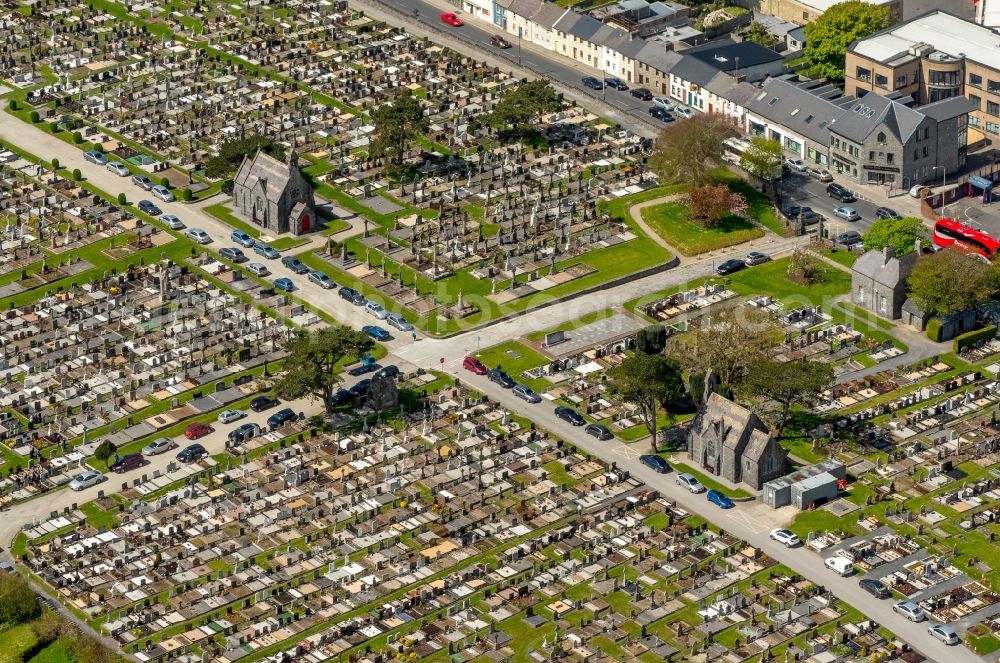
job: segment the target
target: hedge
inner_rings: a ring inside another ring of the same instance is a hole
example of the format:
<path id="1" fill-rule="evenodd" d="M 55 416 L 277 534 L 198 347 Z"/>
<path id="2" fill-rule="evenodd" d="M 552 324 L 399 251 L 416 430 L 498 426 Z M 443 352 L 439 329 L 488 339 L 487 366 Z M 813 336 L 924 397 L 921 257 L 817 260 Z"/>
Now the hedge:
<path id="1" fill-rule="evenodd" d="M 997 329 L 997 325 L 989 325 L 987 327 L 960 335 L 953 340 L 953 351 L 957 353 L 968 346 L 973 345 L 981 341 L 990 340 L 996 337 Z"/>
<path id="2" fill-rule="evenodd" d="M 937 319 L 932 319 L 926 323 L 926 334 L 933 342 L 940 342 L 941 339 L 942 325 L 941 321 Z"/>

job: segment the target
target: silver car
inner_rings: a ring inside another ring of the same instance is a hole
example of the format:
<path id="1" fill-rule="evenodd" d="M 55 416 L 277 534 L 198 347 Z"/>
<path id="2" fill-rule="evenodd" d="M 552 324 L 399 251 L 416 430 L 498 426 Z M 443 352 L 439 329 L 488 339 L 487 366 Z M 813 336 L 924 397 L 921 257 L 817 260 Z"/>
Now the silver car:
<path id="1" fill-rule="evenodd" d="M 916 604 L 911 601 L 902 600 L 893 605 L 893 611 L 903 616 L 909 620 L 915 622 L 920 622 L 926 620 L 926 615 Z"/>
<path id="2" fill-rule="evenodd" d="M 676 482 L 680 485 L 686 488 L 693 493 L 701 493 L 706 491 L 705 486 L 695 477 L 689 473 L 680 473 L 676 478 Z"/>
<path id="3" fill-rule="evenodd" d="M 175 443 L 172 439 L 165 437 L 161 437 L 155 439 L 143 448 L 141 452 L 143 456 L 154 456 L 165 452 L 175 447 Z"/>
<path id="4" fill-rule="evenodd" d="M 541 398 L 530 386 L 518 383 L 512 389 L 514 395 L 530 403 L 540 403 Z"/>
<path id="5" fill-rule="evenodd" d="M 170 229 L 175 230 L 179 230 L 185 228 L 185 225 L 183 223 L 176 215 L 168 214 L 160 217 L 161 222 L 162 222 Z"/>
<path id="6" fill-rule="evenodd" d="M 943 624 L 932 624 L 928 629 L 928 633 L 935 637 L 945 644 L 950 645 L 956 645 L 961 643 L 961 639 L 953 627 Z"/>
<path id="7" fill-rule="evenodd" d="M 74 491 L 80 491 L 100 483 L 103 479 L 103 474 L 96 470 L 88 470 L 75 476 L 69 484 L 70 489 Z"/>

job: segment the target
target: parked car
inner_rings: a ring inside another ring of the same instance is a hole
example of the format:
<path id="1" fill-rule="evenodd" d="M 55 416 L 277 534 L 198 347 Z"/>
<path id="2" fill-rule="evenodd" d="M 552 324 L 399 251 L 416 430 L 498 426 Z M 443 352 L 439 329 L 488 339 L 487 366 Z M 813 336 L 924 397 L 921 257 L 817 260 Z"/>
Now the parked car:
<path id="1" fill-rule="evenodd" d="M 582 82 L 585 87 L 590 88 L 596 90 L 603 90 L 604 86 L 602 81 L 592 76 L 587 76 L 582 78 Z"/>
<path id="2" fill-rule="evenodd" d="M 947 645 L 957 645 L 961 643 L 961 639 L 958 635 L 954 628 L 949 625 L 943 624 L 935 624 L 928 627 L 928 633 L 942 642 Z"/>
<path id="3" fill-rule="evenodd" d="M 117 162 L 111 162 L 106 165 L 106 169 L 111 172 L 121 177 L 126 177 L 130 175 L 131 171 L 123 163 Z"/>
<path id="4" fill-rule="evenodd" d="M 601 424 L 594 423 L 586 425 L 584 432 L 600 440 L 609 440 L 613 438 L 611 431 L 605 426 Z"/>
<path id="5" fill-rule="evenodd" d="M 825 559 L 824 564 L 825 566 L 836 573 L 841 576 L 848 576 L 853 574 L 855 570 L 852 562 L 844 557 L 837 555 Z"/>
<path id="6" fill-rule="evenodd" d="M 735 507 L 734 503 L 730 498 L 720 491 L 712 489 L 708 491 L 706 495 L 708 501 L 723 509 L 727 509 Z"/>
<path id="7" fill-rule="evenodd" d="M 100 483 L 104 478 L 102 473 L 96 470 L 91 469 L 83 472 L 75 476 L 69 483 L 69 488 L 74 491 L 80 491 Z"/>
<path id="8" fill-rule="evenodd" d="M 181 450 L 176 457 L 178 461 L 186 463 L 196 462 L 209 455 L 207 451 L 199 442 L 188 446 Z"/>
<path id="9" fill-rule="evenodd" d="M 362 361 L 348 371 L 348 374 L 355 377 L 369 373 L 376 372 L 382 368 L 381 365 L 373 361 Z"/>
<path id="10" fill-rule="evenodd" d="M 833 182 L 827 185 L 826 190 L 829 196 L 845 203 L 855 202 L 856 198 L 850 191 L 838 183 Z"/>
<path id="11" fill-rule="evenodd" d="M 931 194 L 931 188 L 920 184 L 912 186 L 909 192 L 910 196 L 914 198 L 922 198 L 926 196 Z"/>
<path id="12" fill-rule="evenodd" d="M 267 425 L 273 429 L 280 427 L 289 422 L 294 421 L 297 417 L 296 413 L 290 408 L 285 408 L 273 414 L 267 419 Z"/>
<path id="13" fill-rule="evenodd" d="M 893 611 L 911 621 L 916 622 L 920 622 L 925 620 L 926 616 L 919 606 L 911 601 L 904 600 L 896 602 L 893 606 Z"/>
<path id="14" fill-rule="evenodd" d="M 322 271 L 314 270 L 309 273 L 308 278 L 310 281 L 325 289 L 332 289 L 337 287 L 337 285 L 331 277 Z"/>
<path id="15" fill-rule="evenodd" d="M 110 471 L 117 473 L 122 473 L 136 469 L 144 465 L 146 462 L 142 454 L 127 454 L 114 462 L 109 467 Z"/>
<path id="16" fill-rule="evenodd" d="M 292 292 L 295 288 L 294 284 L 289 278 L 285 277 L 279 277 L 272 282 L 275 288 L 281 291 L 288 292 Z"/>
<path id="17" fill-rule="evenodd" d="M 195 422 L 188 425 L 185 430 L 184 433 L 185 438 L 192 440 L 199 439 L 213 432 L 213 428 L 209 424 L 201 422 Z"/>
<path id="18" fill-rule="evenodd" d="M 286 256 L 281 259 L 281 263 L 295 274 L 304 274 L 309 272 L 310 268 L 301 262 L 299 258 L 292 256 Z"/>
<path id="19" fill-rule="evenodd" d="M 833 210 L 834 215 L 849 221 L 855 221 L 860 220 L 860 216 L 854 208 L 850 207 L 838 207 Z"/>
<path id="20" fill-rule="evenodd" d="M 725 276 L 739 271 L 743 269 L 747 266 L 745 262 L 737 259 L 730 259 L 721 263 L 716 270 L 719 276 Z"/>
<path id="21" fill-rule="evenodd" d="M 516 383 L 508 374 L 499 367 L 496 367 L 487 372 L 487 376 L 490 381 L 498 384 L 504 388 L 509 389 L 514 387 Z"/>
<path id="22" fill-rule="evenodd" d="M 660 107 L 653 106 L 648 109 L 649 115 L 664 122 L 671 122 L 676 119 L 666 110 Z"/>
<path id="23" fill-rule="evenodd" d="M 541 402 L 541 398 L 530 386 L 522 384 L 515 384 L 512 390 L 514 395 L 519 398 L 533 404 Z"/>
<path id="24" fill-rule="evenodd" d="M 172 230 L 180 230 L 185 227 L 183 223 L 176 215 L 168 214 L 160 217 L 160 221 L 166 225 L 166 227 Z"/>
<path id="25" fill-rule="evenodd" d="M 900 219 L 901 217 L 896 211 L 890 208 L 882 206 L 877 208 L 875 212 L 876 219 Z"/>
<path id="26" fill-rule="evenodd" d="M 400 369 L 394 363 L 378 369 L 373 376 L 373 379 L 378 378 L 386 378 L 395 379 L 399 377 L 401 373 Z"/>
<path id="27" fill-rule="evenodd" d="M 631 96 L 635 97 L 643 101 L 651 101 L 654 96 L 650 90 L 644 87 L 634 88 L 630 91 Z"/>
<path id="28" fill-rule="evenodd" d="M 774 540 L 788 547 L 793 547 L 798 546 L 801 542 L 797 535 L 789 530 L 781 528 L 771 529 L 770 535 L 770 539 Z"/>
<path id="29" fill-rule="evenodd" d="M 503 49 L 507 49 L 511 48 L 511 43 L 503 37 L 494 33 L 490 38 L 490 44 L 495 47 Z"/>
<path id="30" fill-rule="evenodd" d="M 361 331 L 377 341 L 386 341 L 391 339 L 392 337 L 390 333 L 382 327 L 375 325 L 367 325 L 362 327 Z"/>
<path id="31" fill-rule="evenodd" d="M 350 391 L 344 388 L 340 388 L 330 397 L 330 403 L 331 407 L 336 407 L 350 402 L 353 400 L 353 396 Z"/>
<path id="32" fill-rule="evenodd" d="M 807 171 L 809 176 L 821 182 L 830 182 L 833 180 L 833 176 L 828 170 L 824 169 L 810 167 Z"/>
<path id="33" fill-rule="evenodd" d="M 261 412 L 277 406 L 280 402 L 277 398 L 266 395 L 256 397 L 252 400 L 249 406 L 252 411 L 257 412 Z"/>
<path id="34" fill-rule="evenodd" d="M 886 599 L 891 597 L 891 593 L 887 587 L 880 581 L 872 578 L 862 578 L 859 582 L 859 586 L 867 592 L 879 599 Z"/>
<path id="35" fill-rule="evenodd" d="M 414 326 L 405 319 L 401 314 L 393 313 L 386 318 L 386 322 L 391 326 L 401 331 L 405 332 L 414 331 Z"/>
<path id="36" fill-rule="evenodd" d="M 571 408 L 563 406 L 555 408 L 554 412 L 556 417 L 565 421 L 575 426 L 583 426 L 586 422 L 585 420 L 581 415 Z"/>
<path id="37" fill-rule="evenodd" d="M 261 434 L 261 430 L 259 424 L 248 422 L 237 427 L 230 432 L 227 437 L 230 442 L 239 443 L 257 436 Z"/>
<path id="38" fill-rule="evenodd" d="M 266 243 L 259 241 L 255 241 L 253 248 L 256 253 L 267 259 L 277 259 L 281 257 L 278 251 Z"/>
<path id="39" fill-rule="evenodd" d="M 250 262 L 245 267 L 246 270 L 255 276 L 260 277 L 264 277 L 269 275 L 270 271 L 268 267 L 262 263 L 258 262 Z"/>
<path id="40" fill-rule="evenodd" d="M 102 151 L 94 150 L 83 151 L 83 155 L 86 161 L 99 165 L 105 165 L 108 163 L 108 159 Z"/>
<path id="41" fill-rule="evenodd" d="M 230 239 L 234 242 L 246 248 L 250 248 L 253 247 L 256 241 L 253 237 L 243 230 L 235 230 L 231 232 Z"/>
<path id="42" fill-rule="evenodd" d="M 353 398 L 359 398 L 366 395 L 370 386 L 371 380 L 369 379 L 364 379 L 359 381 L 349 389 L 349 392 Z"/>
<path id="43" fill-rule="evenodd" d="M 185 231 L 185 236 L 199 244 L 209 244 L 212 240 L 208 233 L 199 228 L 192 228 Z"/>
<path id="44" fill-rule="evenodd" d="M 661 96 L 655 96 L 651 99 L 654 107 L 659 107 L 667 111 L 674 110 L 675 106 L 668 98 Z"/>
<path id="45" fill-rule="evenodd" d="M 144 447 L 142 449 L 142 454 L 146 456 L 152 456 L 161 454 L 177 446 L 171 438 L 163 437 L 155 439 Z"/>
<path id="46" fill-rule="evenodd" d="M 784 161 L 788 166 L 794 170 L 801 172 L 806 172 L 808 169 L 808 167 L 804 161 L 800 159 L 796 158 L 786 158 Z"/>
<path id="47" fill-rule="evenodd" d="M 347 286 L 342 286 L 338 292 L 341 297 L 355 305 L 362 306 L 367 303 L 367 299 L 359 292 L 354 289 Z"/>
<path id="48" fill-rule="evenodd" d="M 160 185 L 156 185 L 151 189 L 151 193 L 162 201 L 165 202 L 174 202 L 175 198 L 171 191 L 166 186 Z"/>
<path id="49" fill-rule="evenodd" d="M 153 186 L 152 180 L 148 176 L 142 175 L 133 175 L 132 178 L 132 183 L 137 186 L 147 191 L 151 190 Z"/>
<path id="50" fill-rule="evenodd" d="M 484 375 L 488 373 L 488 369 L 478 358 L 470 356 L 466 356 L 463 361 L 463 368 L 472 372 L 477 375 Z"/>
<path id="51" fill-rule="evenodd" d="M 378 302 L 372 301 L 368 301 L 365 306 L 365 311 L 378 319 L 383 320 L 387 318 L 389 314 Z"/>
<path id="52" fill-rule="evenodd" d="M 847 246 L 850 246 L 862 242 L 862 237 L 860 233 L 856 231 L 845 231 L 837 236 L 835 239 L 835 243 Z"/>
<path id="53" fill-rule="evenodd" d="M 439 15 L 440 20 L 450 26 L 455 27 L 460 27 L 463 25 L 463 21 L 453 12 L 444 12 Z"/>
<path id="54" fill-rule="evenodd" d="M 748 253 L 744 263 L 748 266 L 755 266 L 766 262 L 770 260 L 769 256 L 760 252 L 753 251 Z"/>
<path id="55" fill-rule="evenodd" d="M 640 456 L 640 462 L 659 473 L 668 473 L 671 469 L 668 463 L 661 456 L 650 454 L 644 454 Z"/>
<path id="56" fill-rule="evenodd" d="M 235 263 L 241 263 L 246 262 L 250 259 L 238 248 L 234 247 L 225 247 L 219 250 L 220 256 L 229 260 Z"/>
<path id="57" fill-rule="evenodd" d="M 238 420 L 246 416 L 242 410 L 231 408 L 230 409 L 226 409 L 219 413 L 217 418 L 220 423 L 228 424 Z"/>
<path id="58" fill-rule="evenodd" d="M 693 117 L 694 112 L 691 108 L 683 106 L 676 106 L 674 109 L 674 114 L 682 118 L 687 119 Z"/>
<path id="59" fill-rule="evenodd" d="M 159 209 L 156 204 L 149 200 L 143 199 L 138 202 L 137 207 L 140 211 L 151 216 L 159 216 L 161 213 L 160 207 Z"/>
<path id="60" fill-rule="evenodd" d="M 692 493 L 698 493 L 705 492 L 706 490 L 705 486 L 695 477 L 689 473 L 685 472 L 678 475 L 676 479 L 676 482 L 683 487 L 687 488 Z"/>

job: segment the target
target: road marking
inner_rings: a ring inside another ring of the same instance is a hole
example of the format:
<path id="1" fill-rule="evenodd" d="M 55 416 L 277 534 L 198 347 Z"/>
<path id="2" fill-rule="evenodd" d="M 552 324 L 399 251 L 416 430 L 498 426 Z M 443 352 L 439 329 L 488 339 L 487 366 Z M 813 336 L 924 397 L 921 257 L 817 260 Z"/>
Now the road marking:
<path id="1" fill-rule="evenodd" d="M 638 458 L 641 454 L 641 452 L 630 447 L 627 445 L 623 444 L 616 447 L 612 450 L 614 454 L 623 456 L 627 459 L 633 459 Z"/>
<path id="2" fill-rule="evenodd" d="M 733 520 L 745 526 L 753 533 L 760 533 L 765 531 L 769 531 L 769 526 L 757 518 L 740 510 L 738 505 L 736 508 L 726 512 L 726 515 Z"/>

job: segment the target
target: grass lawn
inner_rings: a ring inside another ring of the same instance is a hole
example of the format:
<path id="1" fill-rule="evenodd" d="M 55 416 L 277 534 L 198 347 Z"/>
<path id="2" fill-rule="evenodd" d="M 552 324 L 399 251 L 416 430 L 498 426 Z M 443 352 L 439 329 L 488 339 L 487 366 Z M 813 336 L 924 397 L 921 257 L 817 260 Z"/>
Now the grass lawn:
<path id="1" fill-rule="evenodd" d="M 80 510 L 86 515 L 86 521 L 88 525 L 98 528 L 102 528 L 108 530 L 120 524 L 120 519 L 113 511 L 101 509 L 95 502 L 89 502 L 80 506 Z"/>
<path id="2" fill-rule="evenodd" d="M 790 258 L 783 258 L 740 271 L 728 277 L 730 282 L 729 288 L 742 295 L 768 294 L 786 303 L 819 305 L 825 299 L 848 293 L 850 288 L 850 275 L 832 266 L 820 264 L 821 281 L 807 286 L 791 280 L 786 276 Z"/>
<path id="3" fill-rule="evenodd" d="M 732 498 L 747 498 L 752 495 L 743 489 L 731 489 L 724 486 L 707 475 L 702 472 L 692 468 L 688 465 L 674 461 L 678 456 L 671 457 L 666 458 L 676 473 L 688 472 L 697 478 L 706 488 L 718 490 L 723 493 Z"/>
<path id="4" fill-rule="evenodd" d="M 73 651 L 73 642 L 67 637 L 61 637 L 56 640 L 44 648 L 26 663 L 76 663 L 78 660 Z"/>
<path id="5" fill-rule="evenodd" d="M 306 237 L 281 237 L 269 243 L 273 248 L 279 251 L 288 251 L 308 243 L 310 238 Z"/>
<path id="6" fill-rule="evenodd" d="M 531 380 L 527 380 L 521 375 L 523 371 L 547 364 L 548 360 L 543 356 L 529 347 L 517 341 L 508 341 L 483 350 L 474 354 L 490 368 L 501 366 L 515 381 L 530 385 L 536 390 L 549 385 L 548 381 L 542 378 Z"/>
<path id="7" fill-rule="evenodd" d="M 851 268 L 861 254 L 838 248 L 831 248 L 812 246 L 809 250 L 817 254 L 839 263 L 847 268 Z"/>
<path id="8" fill-rule="evenodd" d="M 37 637 L 30 624 L 23 624 L 6 629 L 0 633 L 0 663 L 22 663 L 22 654 L 36 645 Z"/>
<path id="9" fill-rule="evenodd" d="M 855 318 L 862 320 L 870 326 L 874 326 L 889 331 L 894 330 L 894 325 L 889 321 L 879 317 L 868 311 L 863 310 L 848 302 L 843 301 L 838 303 L 838 307 L 846 313 L 849 321 Z"/>
<path id="10" fill-rule="evenodd" d="M 718 172 L 720 179 L 728 184 L 730 189 L 743 195 L 748 205 L 747 214 L 758 223 L 780 236 L 785 234 L 786 230 L 784 222 L 777 216 L 771 199 L 756 189 L 749 183 L 731 171 L 726 170 Z"/>
<path id="11" fill-rule="evenodd" d="M 677 202 L 670 202 L 642 209 L 643 218 L 658 235 L 684 255 L 691 256 L 745 242 L 765 236 L 763 231 L 748 220 L 735 216 L 727 217 L 715 228 L 706 228 L 689 218 L 687 206 Z"/>
<path id="12" fill-rule="evenodd" d="M 261 229 L 248 224 L 237 217 L 231 212 L 226 203 L 215 203 L 217 204 L 205 207 L 204 211 L 236 229 L 242 230 L 246 232 L 252 237 L 259 238 L 261 234 Z"/>
<path id="13" fill-rule="evenodd" d="M 967 635 L 967 642 L 970 649 L 979 655 L 985 655 L 1000 649 L 1000 639 L 988 632 L 986 635 L 978 636 Z"/>

